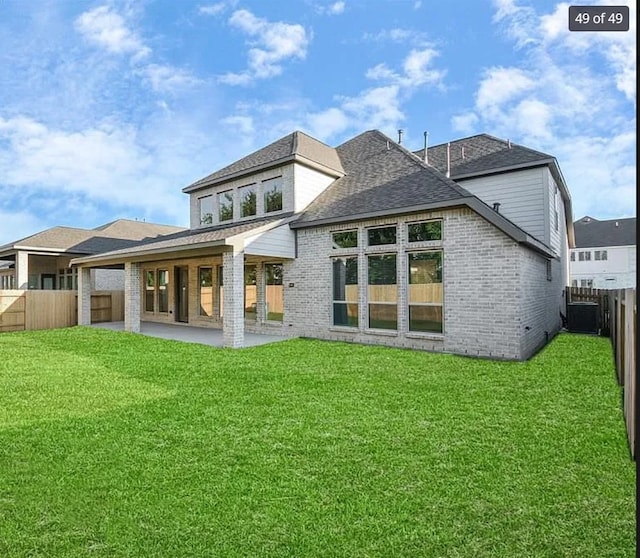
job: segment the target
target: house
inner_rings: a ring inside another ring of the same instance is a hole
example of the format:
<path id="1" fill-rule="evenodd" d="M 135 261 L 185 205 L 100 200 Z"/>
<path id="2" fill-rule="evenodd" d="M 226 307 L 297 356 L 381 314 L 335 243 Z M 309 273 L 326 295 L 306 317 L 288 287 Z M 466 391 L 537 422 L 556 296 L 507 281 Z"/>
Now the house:
<path id="1" fill-rule="evenodd" d="M 242 347 L 245 332 L 299 336 L 512 359 L 527 359 L 561 328 L 564 288 L 568 283 L 568 247 L 573 240 L 570 196 L 555 157 L 482 134 L 415 154 L 375 129 L 363 133 L 333 148 L 301 132 L 294 132 L 182 189 L 190 196 L 190 229 L 156 240 L 144 241 L 123 249 L 74 259 L 72 263 L 79 268 L 79 324 L 89 324 L 89 278 L 92 269 L 120 267 L 125 269 L 125 330 L 139 331 L 141 320 L 222 328 L 225 346 Z"/>
<path id="2" fill-rule="evenodd" d="M 570 259 L 571 286 L 607 289 L 636 288 L 636 218 L 601 220 L 586 216 L 574 223 L 575 237 L 575 248 L 571 250 Z"/>
<path id="3" fill-rule="evenodd" d="M 184 230 L 184 228 L 124 219 L 120 219 L 92 229 L 85 229 L 60 226 L 51 228 L 0 247 L 0 285 L 1 289 L 38 289 L 71 290 L 77 289 L 77 270 L 69 266 L 70 260 L 75 257 L 89 255 L 130 246 L 146 238 L 156 238 L 161 235 Z M 94 271 L 91 278 L 92 290 L 123 290 L 124 277 L 121 270 L 102 269 Z"/>

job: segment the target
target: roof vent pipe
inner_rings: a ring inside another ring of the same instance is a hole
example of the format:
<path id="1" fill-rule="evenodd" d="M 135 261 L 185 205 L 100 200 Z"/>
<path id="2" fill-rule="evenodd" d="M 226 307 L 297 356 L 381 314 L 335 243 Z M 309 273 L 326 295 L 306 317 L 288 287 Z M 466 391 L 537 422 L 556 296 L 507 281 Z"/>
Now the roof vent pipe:
<path id="1" fill-rule="evenodd" d="M 450 176 L 450 144 L 448 141 L 447 146 L 447 168 L 446 177 L 449 178 Z"/>
<path id="2" fill-rule="evenodd" d="M 508 146 L 508 148 L 511 149 L 511 143 L 510 139 L 507 140 Z"/>
<path id="3" fill-rule="evenodd" d="M 498 213 L 499 213 L 499 208 L 501 204 L 498 202 L 494 202 L 493 205 L 493 210 Z"/>
<path id="4" fill-rule="evenodd" d="M 424 134 L 424 161 L 428 166 L 428 135 L 429 135 L 427 131 L 425 131 Z"/>
<path id="5" fill-rule="evenodd" d="M 403 131 L 402 129 L 398 129 L 398 144 L 401 145 L 402 143 L 402 139 Z"/>
<path id="6" fill-rule="evenodd" d="M 464 159 L 465 157 L 465 148 L 463 144 L 461 147 L 461 158 Z"/>
<path id="7" fill-rule="evenodd" d="M 390 150 L 390 144 L 388 140 L 387 139 L 386 146 L 387 150 Z"/>

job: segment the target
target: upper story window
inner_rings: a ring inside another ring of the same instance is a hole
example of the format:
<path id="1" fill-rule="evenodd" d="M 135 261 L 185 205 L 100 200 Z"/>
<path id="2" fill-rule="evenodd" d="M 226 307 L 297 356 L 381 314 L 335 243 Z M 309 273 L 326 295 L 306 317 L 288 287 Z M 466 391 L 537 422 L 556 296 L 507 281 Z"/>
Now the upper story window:
<path id="1" fill-rule="evenodd" d="M 218 194 L 219 221 L 225 221 L 233 219 L 233 191 L 229 190 Z"/>
<path id="2" fill-rule="evenodd" d="M 332 243 L 333 249 L 348 248 L 353 248 L 357 247 L 358 230 L 351 230 L 349 231 L 335 232 L 332 235 Z"/>
<path id="3" fill-rule="evenodd" d="M 442 238 L 442 221 L 431 221 L 427 222 L 413 223 L 408 224 L 408 242 L 415 242 L 441 240 Z"/>
<path id="4" fill-rule="evenodd" d="M 266 213 L 278 211 L 282 210 L 283 206 L 282 181 L 282 177 L 276 177 L 262 182 L 262 185 L 264 197 L 264 212 Z"/>
<path id="5" fill-rule="evenodd" d="M 200 222 L 201 225 L 207 225 L 213 223 L 214 199 L 212 195 L 209 195 L 198 199 L 199 204 Z"/>
<path id="6" fill-rule="evenodd" d="M 570 257 L 570 259 L 572 262 L 575 261 L 575 252 L 571 252 Z"/>
<path id="7" fill-rule="evenodd" d="M 598 251 L 595 251 L 595 260 L 600 261 L 605 261 L 608 259 L 608 255 L 606 250 L 602 250 Z"/>
<path id="8" fill-rule="evenodd" d="M 239 188 L 240 202 L 240 216 L 242 217 L 255 216 L 257 212 L 257 200 L 256 187 L 255 183 L 250 185 Z"/>
<path id="9" fill-rule="evenodd" d="M 590 261 L 591 259 L 591 252 L 589 251 L 580 251 L 578 255 L 579 262 L 580 261 Z"/>
<path id="10" fill-rule="evenodd" d="M 367 229 L 368 241 L 369 246 L 396 244 L 396 226 L 390 226 Z"/>

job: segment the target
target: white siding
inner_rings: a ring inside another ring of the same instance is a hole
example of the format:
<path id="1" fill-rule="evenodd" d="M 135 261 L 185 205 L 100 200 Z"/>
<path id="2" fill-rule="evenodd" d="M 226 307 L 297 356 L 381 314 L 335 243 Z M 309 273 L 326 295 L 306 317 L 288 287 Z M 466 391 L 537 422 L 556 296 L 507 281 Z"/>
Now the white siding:
<path id="1" fill-rule="evenodd" d="M 527 232 L 542 242 L 549 242 L 545 237 L 545 193 L 546 183 L 544 173 L 546 168 L 535 168 L 494 175 L 461 180 L 456 181 L 462 186 L 490 206 L 496 202 L 500 203 L 500 213 Z"/>
<path id="2" fill-rule="evenodd" d="M 249 237 L 245 240 L 245 253 L 248 255 L 254 255 L 278 257 L 295 259 L 295 234 L 290 228 L 288 224 L 286 224 L 268 231 Z"/>
<path id="3" fill-rule="evenodd" d="M 636 246 L 611 246 L 609 247 L 585 248 L 578 248 L 571 250 L 575 255 L 575 261 L 570 262 L 571 276 L 571 281 L 576 281 L 579 287 L 582 280 L 593 280 L 593 288 L 608 289 L 630 288 L 636 286 Z M 607 250 L 607 261 L 595 260 L 595 250 Z M 588 261 L 579 261 L 579 252 L 590 252 L 592 258 Z"/>
<path id="4" fill-rule="evenodd" d="M 547 185 L 547 191 L 548 223 L 549 237 L 546 241 L 554 251 L 559 255 L 561 251 L 562 235 L 562 226 L 565 221 L 564 216 L 564 203 L 559 190 L 549 170 L 545 167 L 544 172 Z M 556 230 L 556 210 L 558 217 L 558 226 Z"/>
<path id="5" fill-rule="evenodd" d="M 295 212 L 300 212 L 305 208 L 336 179 L 320 172 L 299 164 L 294 164 L 294 208 Z"/>

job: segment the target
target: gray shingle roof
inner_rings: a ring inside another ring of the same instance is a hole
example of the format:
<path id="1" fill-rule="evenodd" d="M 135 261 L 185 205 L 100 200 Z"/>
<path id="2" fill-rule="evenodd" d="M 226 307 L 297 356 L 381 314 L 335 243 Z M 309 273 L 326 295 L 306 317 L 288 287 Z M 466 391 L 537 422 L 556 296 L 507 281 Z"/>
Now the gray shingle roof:
<path id="1" fill-rule="evenodd" d="M 213 173 L 195 182 L 183 189 L 183 192 L 187 193 L 241 176 L 246 173 L 252 172 L 287 162 L 295 159 L 314 163 L 332 172 L 338 176 L 345 174 L 339 157 L 335 149 L 301 132 L 296 131 Z"/>
<path id="2" fill-rule="evenodd" d="M 161 235 L 185 230 L 184 228 L 159 224 L 120 219 L 93 229 L 87 229 L 59 226 L 48 229 L 0 247 L 0 253 L 11 251 L 22 248 L 31 248 L 55 252 L 65 252 L 75 254 L 91 254 L 118 249 L 133 245 L 138 241 L 148 238 L 155 238 Z"/>
<path id="3" fill-rule="evenodd" d="M 576 248 L 605 247 L 608 246 L 632 246 L 636 245 L 636 218 L 629 218 L 606 220 L 599 220 L 586 216 L 574 223 L 575 236 L 576 242 Z"/>
<path id="4" fill-rule="evenodd" d="M 450 161 L 450 177 L 454 179 L 460 176 L 497 170 L 522 165 L 547 162 L 554 159 L 553 156 L 507 141 L 485 134 L 481 134 L 454 141 L 449 143 Z M 428 162 L 442 173 L 447 173 L 447 143 L 427 148 Z M 414 152 L 419 158 L 424 159 L 424 149 Z"/>
<path id="5" fill-rule="evenodd" d="M 79 263 L 95 261 L 105 259 L 114 259 L 120 257 L 132 257 L 152 251 L 169 251 L 180 248 L 187 249 L 194 248 L 230 238 L 270 224 L 275 224 L 284 219 L 290 217 L 293 213 L 286 213 L 252 220 L 240 223 L 233 223 L 198 229 L 188 229 L 169 235 L 165 235 L 160 238 L 152 238 L 133 243 L 130 247 L 99 253 L 93 256 L 78 258 Z"/>
<path id="6" fill-rule="evenodd" d="M 361 134 L 339 146 L 337 150 L 347 174 L 334 182 L 310 204 L 293 226 L 297 227 L 307 223 L 351 217 L 356 219 L 361 215 L 405 209 L 432 203 L 449 202 L 471 196 L 471 194 L 433 168 L 427 166 L 406 150 L 377 130 L 372 130 Z"/>

